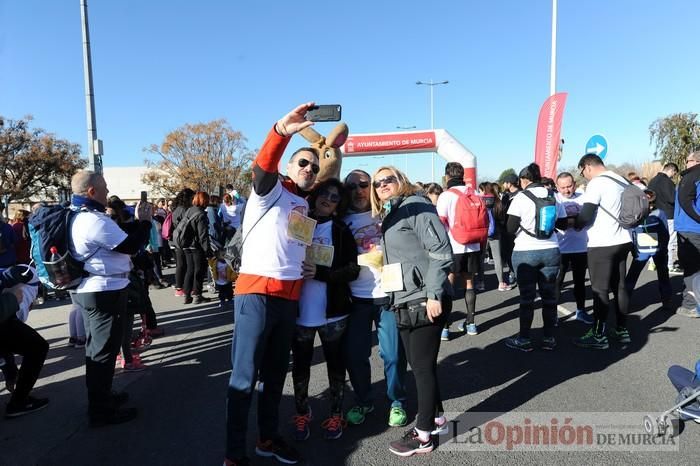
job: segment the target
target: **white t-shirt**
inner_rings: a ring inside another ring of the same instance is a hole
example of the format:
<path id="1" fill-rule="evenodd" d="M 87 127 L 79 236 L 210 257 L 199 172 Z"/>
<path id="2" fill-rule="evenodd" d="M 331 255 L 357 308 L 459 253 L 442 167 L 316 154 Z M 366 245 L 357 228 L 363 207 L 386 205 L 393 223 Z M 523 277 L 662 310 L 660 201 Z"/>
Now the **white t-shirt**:
<path id="1" fill-rule="evenodd" d="M 371 211 L 349 214 L 343 219 L 350 229 L 357 245 L 358 255 L 377 252 L 381 253 L 381 224 L 379 219 L 372 216 Z M 381 289 L 381 270 L 373 267 L 362 265 L 360 271 L 358 278 L 350 283 L 351 294 L 356 297 L 363 298 L 383 298 L 387 296 Z"/>
<path id="2" fill-rule="evenodd" d="M 587 232 L 588 228 L 577 230 L 573 228 L 569 228 L 563 231 L 557 229 L 556 232 L 559 242 L 559 246 L 561 254 L 582 253 L 587 251 L 587 246 L 588 236 Z M 567 198 L 558 193 L 556 195 L 557 201 L 561 203 L 564 207 L 568 217 L 576 216 L 580 211 L 582 204 L 581 205 L 582 194 L 576 191 L 571 198 Z"/>
<path id="3" fill-rule="evenodd" d="M 449 190 L 445 190 L 439 195 L 436 207 L 437 213 L 441 220 L 447 218 L 449 228 L 447 228 L 448 235 L 452 249 L 454 254 L 461 254 L 471 252 L 476 252 L 480 251 L 480 243 L 475 243 L 464 245 L 456 241 L 453 237 L 450 231 L 454 224 L 457 201 L 459 195 Z M 456 186 L 449 189 L 455 189 L 462 192 L 466 191 L 466 186 Z"/>
<path id="4" fill-rule="evenodd" d="M 599 207 L 593 223 L 588 230 L 588 247 L 604 247 L 632 242 L 630 231 L 622 227 L 617 221 L 621 208 L 621 194 L 624 189 L 620 184 L 601 175 L 595 177 L 589 182 L 585 192 L 581 199 L 582 204 L 589 203 L 604 207 L 611 215 L 605 212 Z M 627 182 L 620 175 L 608 170 L 602 174 Z"/>
<path id="5" fill-rule="evenodd" d="M 272 191 L 264 196 L 260 196 L 253 191 L 247 203 L 246 210 L 242 227 L 245 240 L 242 253 L 240 272 L 246 274 L 261 276 L 281 280 L 296 280 L 302 278 L 302 263 L 305 258 L 306 245 L 292 237 L 288 236 L 289 220 L 292 210 L 306 217 L 308 210 L 308 204 L 305 199 L 290 192 L 282 186 L 281 182 L 277 181 Z M 255 224 L 253 233 L 248 233 Z M 267 213 L 262 215 L 268 209 Z"/>
<path id="6" fill-rule="evenodd" d="M 522 191 L 517 193 L 512 200 L 506 214 L 520 217 L 521 222 L 521 226 L 516 235 L 513 251 L 518 251 L 539 250 L 555 248 L 559 247 L 557 235 L 553 234 L 548 239 L 538 239 L 526 233 L 523 229 L 534 233 L 536 224 L 536 212 L 535 203 L 530 199 Z M 548 194 L 548 189 L 542 186 L 532 187 L 527 189 L 538 198 L 545 198 Z M 561 218 L 566 217 L 566 212 L 562 204 L 556 201 L 557 218 Z"/>
<path id="7" fill-rule="evenodd" d="M 327 283 L 313 279 L 306 279 L 303 284 L 300 297 L 299 306 L 299 316 L 297 319 L 297 324 L 305 327 L 316 327 L 342 319 L 347 316 L 336 317 L 328 319 L 326 318 L 327 302 Z M 314 232 L 313 243 L 325 245 L 332 245 L 332 221 L 328 221 L 317 225 Z"/>
<path id="8" fill-rule="evenodd" d="M 129 255 L 117 252 L 112 250 L 120 244 L 127 238 L 127 234 L 106 214 L 94 211 L 78 213 L 74 218 L 71 227 L 71 239 L 70 252 L 77 259 L 85 261 L 84 270 L 90 274 L 84 279 L 75 291 L 78 293 L 119 290 L 127 287 L 129 283 L 128 274 L 132 267 Z"/>

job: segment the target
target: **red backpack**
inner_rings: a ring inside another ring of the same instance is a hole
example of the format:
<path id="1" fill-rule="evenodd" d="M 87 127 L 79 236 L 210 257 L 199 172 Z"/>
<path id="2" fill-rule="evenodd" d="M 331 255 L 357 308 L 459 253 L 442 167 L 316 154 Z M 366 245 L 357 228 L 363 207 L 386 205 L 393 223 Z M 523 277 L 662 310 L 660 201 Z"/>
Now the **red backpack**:
<path id="1" fill-rule="evenodd" d="M 455 218 L 452 226 L 450 232 L 455 241 L 464 245 L 475 243 L 485 243 L 488 237 L 489 225 L 489 217 L 487 208 L 484 200 L 470 189 L 463 192 L 454 188 L 449 190 L 458 196 L 457 203 L 455 207 Z"/>
<path id="2" fill-rule="evenodd" d="M 166 240 L 172 240 L 172 235 L 173 231 L 172 224 L 172 211 L 169 211 L 163 223 L 161 231 L 161 237 Z"/>

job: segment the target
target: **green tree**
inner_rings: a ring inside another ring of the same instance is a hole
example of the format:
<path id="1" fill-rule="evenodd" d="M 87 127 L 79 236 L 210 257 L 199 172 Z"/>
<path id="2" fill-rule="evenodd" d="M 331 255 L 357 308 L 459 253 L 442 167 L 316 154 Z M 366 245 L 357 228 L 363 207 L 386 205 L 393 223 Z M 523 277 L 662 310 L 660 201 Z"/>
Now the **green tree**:
<path id="1" fill-rule="evenodd" d="M 649 126 L 650 136 L 650 143 L 655 144 L 655 156 L 661 159 L 663 164 L 671 162 L 675 163 L 683 170 L 686 165 L 686 158 L 689 153 L 695 150 L 700 150 L 700 122 L 696 113 L 679 113 L 658 119 Z"/>
<path id="2" fill-rule="evenodd" d="M 230 183 L 241 192 L 247 192 L 251 179 L 251 165 L 255 154 L 246 147 L 246 140 L 241 132 L 233 130 L 224 118 L 205 123 L 186 124 L 167 134 L 160 145 L 153 144 L 144 151 L 160 156 L 160 160 L 154 161 L 147 159 L 146 164 L 150 169 L 142 176 L 142 181 L 158 191 L 173 194 L 186 187 L 211 193 L 218 193 L 220 187 Z"/>
<path id="3" fill-rule="evenodd" d="M 13 201 L 56 200 L 60 189 L 69 189 L 71 176 L 78 170 L 87 166 L 87 161 L 80 156 L 80 146 L 55 136 L 39 128 L 30 128 L 31 116 L 16 120 L 0 118 L 3 123 L 0 127 L 0 193 L 7 198 L 8 203 Z"/>
<path id="4" fill-rule="evenodd" d="M 508 168 L 501 173 L 498 179 L 498 183 L 501 184 L 502 184 L 506 176 L 511 175 L 517 175 L 514 169 L 512 168 Z"/>

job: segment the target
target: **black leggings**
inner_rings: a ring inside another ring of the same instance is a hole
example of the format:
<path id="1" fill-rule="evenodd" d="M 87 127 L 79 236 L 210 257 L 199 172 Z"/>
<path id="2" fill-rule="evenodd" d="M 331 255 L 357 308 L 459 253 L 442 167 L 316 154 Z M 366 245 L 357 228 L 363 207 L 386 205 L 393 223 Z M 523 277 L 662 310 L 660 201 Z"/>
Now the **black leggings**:
<path id="1" fill-rule="evenodd" d="M 588 262 L 591 285 L 594 297 L 594 306 L 595 328 L 597 333 L 603 333 L 607 319 L 610 302 L 609 295 L 611 290 L 615 299 L 614 306 L 617 318 L 617 327 L 625 327 L 629 306 L 629 298 L 625 286 L 626 264 L 627 258 L 632 249 L 632 243 L 626 243 L 618 245 L 602 247 L 593 247 L 588 249 Z"/>
<path id="2" fill-rule="evenodd" d="M 196 249 L 187 249 L 184 251 L 187 267 L 183 288 L 186 296 L 202 294 L 204 280 L 207 268 L 203 251 Z"/>
<path id="3" fill-rule="evenodd" d="M 566 273 L 571 268 L 574 284 L 574 294 L 577 310 L 585 310 L 585 281 L 587 266 L 587 252 L 580 253 L 562 253 L 559 274 L 557 278 L 557 303 L 560 303 L 560 295 Z"/>
<path id="4" fill-rule="evenodd" d="M 432 431 L 434 427 L 434 418 L 439 416 L 444 411 L 441 400 L 437 375 L 437 360 L 440 344 L 440 337 L 446 316 L 444 312 L 433 324 L 413 329 L 400 329 L 400 335 L 406 352 L 406 356 L 414 375 L 418 401 L 418 410 L 416 424 L 416 428 L 423 431 Z"/>
<path id="5" fill-rule="evenodd" d="M 176 247 L 174 250 L 175 259 L 176 263 L 175 278 L 175 289 L 182 289 L 184 285 L 184 282 L 187 269 L 187 265 L 184 251 L 181 249 Z"/>
<path id="6" fill-rule="evenodd" d="M 19 354 L 23 356 L 22 363 L 17 375 L 15 390 L 11 397 L 9 402 L 21 403 L 25 401 L 37 380 L 44 363 L 49 347 L 48 342 L 32 328 L 13 316 L 4 322 L 0 323 L 0 352 L 12 354 Z M 7 363 L 14 365 L 11 360 Z"/>

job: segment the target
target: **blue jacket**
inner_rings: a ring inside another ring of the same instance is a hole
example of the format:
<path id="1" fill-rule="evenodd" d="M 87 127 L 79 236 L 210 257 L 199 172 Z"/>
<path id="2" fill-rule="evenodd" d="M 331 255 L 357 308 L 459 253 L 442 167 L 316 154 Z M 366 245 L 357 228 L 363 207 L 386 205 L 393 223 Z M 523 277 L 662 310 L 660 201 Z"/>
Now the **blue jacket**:
<path id="1" fill-rule="evenodd" d="M 690 168 L 681 173 L 682 177 L 677 189 L 674 216 L 674 229 L 678 232 L 700 234 L 700 164 Z"/>

